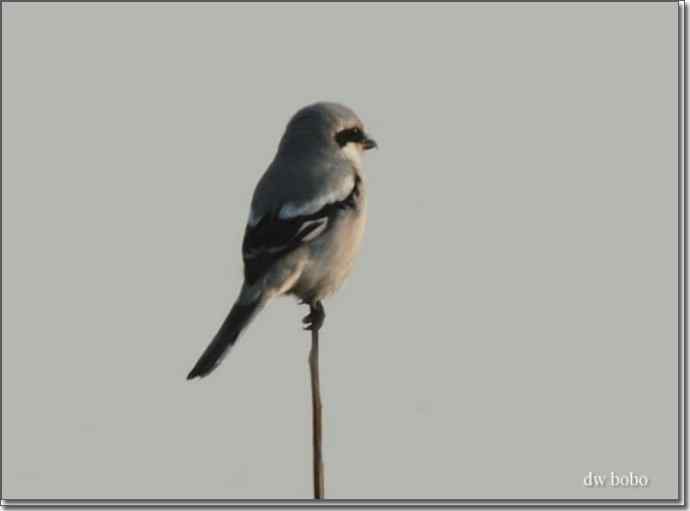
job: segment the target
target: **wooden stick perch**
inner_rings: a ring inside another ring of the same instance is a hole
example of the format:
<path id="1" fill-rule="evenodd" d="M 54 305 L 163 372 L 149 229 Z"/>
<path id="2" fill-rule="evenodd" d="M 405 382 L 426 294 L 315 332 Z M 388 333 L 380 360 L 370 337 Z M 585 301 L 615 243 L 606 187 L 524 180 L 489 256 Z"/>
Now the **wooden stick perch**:
<path id="1" fill-rule="evenodd" d="M 324 495 L 324 478 L 322 454 L 322 406 L 320 392 L 319 369 L 319 336 L 318 329 L 312 329 L 311 334 L 312 343 L 309 360 L 311 379 L 312 403 L 312 422 L 313 444 L 313 467 L 314 499 L 323 499 Z"/>

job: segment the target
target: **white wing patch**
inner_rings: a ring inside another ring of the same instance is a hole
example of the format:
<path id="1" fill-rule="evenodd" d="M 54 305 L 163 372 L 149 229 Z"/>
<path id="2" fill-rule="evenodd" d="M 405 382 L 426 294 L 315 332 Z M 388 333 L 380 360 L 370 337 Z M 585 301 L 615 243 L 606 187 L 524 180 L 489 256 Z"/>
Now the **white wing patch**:
<path id="1" fill-rule="evenodd" d="M 279 218 L 286 219 L 293 218 L 298 216 L 309 215 L 318 211 L 327 204 L 344 200 L 350 193 L 354 185 L 354 176 L 350 175 L 342 182 L 340 187 L 309 201 L 299 203 L 291 202 L 283 205 L 278 214 Z M 253 212 L 249 219 L 251 224 L 253 216 Z"/>
<path id="2" fill-rule="evenodd" d="M 312 240 L 319 236 L 328 226 L 328 217 L 323 217 L 315 220 L 305 222 L 300 228 L 297 234 L 299 235 L 305 228 L 311 225 L 318 224 L 314 229 L 303 238 L 302 237 L 302 242 L 307 242 Z"/>
<path id="3" fill-rule="evenodd" d="M 311 220 L 308 220 L 302 223 L 292 239 L 290 241 L 298 237 L 309 227 L 314 226 L 312 231 L 305 235 L 300 241 L 302 243 L 310 241 L 316 238 L 326 230 L 329 222 L 328 217 L 322 217 Z M 243 255 L 245 259 L 253 259 L 263 254 L 270 254 L 277 253 L 285 249 L 290 243 L 286 244 L 273 246 L 264 246 L 262 245 L 255 248 L 250 248 L 244 251 Z"/>

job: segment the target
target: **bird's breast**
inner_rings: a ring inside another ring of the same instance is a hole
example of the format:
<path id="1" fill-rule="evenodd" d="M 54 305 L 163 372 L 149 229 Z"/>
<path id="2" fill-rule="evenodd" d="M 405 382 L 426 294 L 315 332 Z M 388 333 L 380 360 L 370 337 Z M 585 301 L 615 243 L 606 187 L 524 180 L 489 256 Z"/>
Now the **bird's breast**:
<path id="1" fill-rule="evenodd" d="M 352 270 L 354 261 L 360 249 L 366 223 L 366 199 L 363 189 L 352 208 L 341 211 L 333 221 L 329 229 L 321 236 L 309 244 L 309 256 L 298 281 L 293 289 L 293 293 L 303 300 L 308 301 L 319 300 L 333 293 L 341 286 Z"/>

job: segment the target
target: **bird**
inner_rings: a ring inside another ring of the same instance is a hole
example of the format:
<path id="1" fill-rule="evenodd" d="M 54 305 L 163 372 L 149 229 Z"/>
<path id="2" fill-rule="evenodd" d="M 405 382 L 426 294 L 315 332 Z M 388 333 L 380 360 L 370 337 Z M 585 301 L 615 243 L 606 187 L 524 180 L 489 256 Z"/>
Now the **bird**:
<path id="1" fill-rule="evenodd" d="M 366 222 L 366 180 L 362 170 L 362 154 L 379 145 L 369 136 L 361 120 L 350 108 L 336 102 L 318 102 L 302 108 L 291 117 L 279 142 L 275 157 L 259 180 L 254 191 L 242 245 L 242 257 L 244 265 L 244 281 L 236 301 L 218 331 L 187 376 L 187 380 L 207 376 L 220 364 L 243 331 L 264 307 L 275 297 L 290 295 L 309 306 L 309 314 L 301 320 L 305 330 L 320 330 L 325 319 L 324 299 L 336 292 L 351 272 L 354 260 L 360 248 Z"/>

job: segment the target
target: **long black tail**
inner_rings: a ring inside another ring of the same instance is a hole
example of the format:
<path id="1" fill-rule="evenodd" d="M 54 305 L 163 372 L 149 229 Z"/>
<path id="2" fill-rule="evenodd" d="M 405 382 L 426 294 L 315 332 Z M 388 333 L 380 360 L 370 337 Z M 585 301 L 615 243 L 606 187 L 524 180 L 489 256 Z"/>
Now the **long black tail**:
<path id="1" fill-rule="evenodd" d="M 209 374 L 222 360 L 230 348 L 235 342 L 242 331 L 254 317 L 264 302 L 260 299 L 254 302 L 246 304 L 235 303 L 220 329 L 188 375 L 187 380 L 197 377 L 203 377 Z"/>

